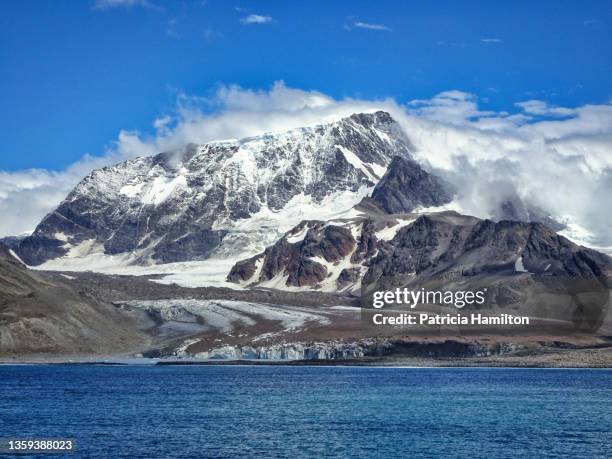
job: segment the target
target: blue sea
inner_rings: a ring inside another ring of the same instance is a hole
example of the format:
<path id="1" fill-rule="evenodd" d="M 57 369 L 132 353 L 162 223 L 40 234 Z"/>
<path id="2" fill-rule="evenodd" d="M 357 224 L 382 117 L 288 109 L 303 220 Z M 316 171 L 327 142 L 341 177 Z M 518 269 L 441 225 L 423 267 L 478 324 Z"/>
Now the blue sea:
<path id="1" fill-rule="evenodd" d="M 473 457 L 494 458 L 538 457 L 612 457 L 612 370 L 481 369 L 255 366 L 0 366 L 0 437 L 77 439 L 77 452 L 70 457 L 182 458 L 189 457 L 351 457 Z"/>

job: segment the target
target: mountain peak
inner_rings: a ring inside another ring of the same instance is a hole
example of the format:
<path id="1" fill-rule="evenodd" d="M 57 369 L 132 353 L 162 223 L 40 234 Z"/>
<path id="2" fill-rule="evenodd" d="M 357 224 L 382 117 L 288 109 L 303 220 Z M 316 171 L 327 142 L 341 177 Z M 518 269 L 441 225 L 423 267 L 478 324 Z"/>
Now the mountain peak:
<path id="1" fill-rule="evenodd" d="M 411 146 L 407 137 L 388 113 L 380 111 L 353 115 L 331 123 L 242 139 L 238 141 L 212 142 L 204 145 L 190 144 L 179 150 L 131 160 L 94 171 L 77 185 L 64 201 L 38 225 L 34 233 L 19 244 L 19 255 L 30 265 L 37 265 L 56 258 L 69 259 L 96 255 L 106 258 L 104 263 L 152 264 L 200 260 L 246 250 L 260 249 L 261 244 L 271 244 L 293 225 L 314 215 L 324 218 L 339 211 L 350 211 L 378 182 L 395 156 L 409 158 Z"/>

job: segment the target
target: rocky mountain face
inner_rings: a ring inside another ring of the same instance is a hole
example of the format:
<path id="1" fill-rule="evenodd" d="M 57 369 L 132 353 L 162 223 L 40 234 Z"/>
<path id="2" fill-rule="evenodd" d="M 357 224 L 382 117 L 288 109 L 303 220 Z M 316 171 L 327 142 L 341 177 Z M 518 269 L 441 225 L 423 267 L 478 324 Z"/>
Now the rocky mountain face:
<path id="1" fill-rule="evenodd" d="M 441 179 L 423 170 L 420 165 L 410 158 L 396 156 L 391 163 L 386 173 L 372 191 L 371 200 L 386 212 L 390 214 L 411 212 L 420 207 L 437 207 L 451 202 L 450 185 L 443 183 Z"/>
<path id="2" fill-rule="evenodd" d="M 274 233 L 275 217 L 289 228 L 314 212 L 334 212 L 334 203 L 340 203 L 345 211 L 359 202 L 384 174 L 393 158 L 409 158 L 410 142 L 394 120 L 387 113 L 357 114 L 330 124 L 241 140 L 189 146 L 180 151 L 139 158 L 95 171 L 79 183 L 61 204 L 40 223 L 32 235 L 21 241 L 16 249 L 23 260 L 31 266 L 62 256 L 82 257 L 92 252 L 124 256 L 131 263 L 144 264 L 202 260 L 223 249 L 240 250 L 254 241 L 272 243 L 280 234 Z M 251 236 L 261 230 L 262 221 L 267 235 Z M 248 225 L 249 221 L 258 216 L 260 224 Z"/>
<path id="3" fill-rule="evenodd" d="M 526 296 L 536 292 L 577 294 L 573 290 L 602 296 L 601 308 L 607 305 L 608 278 L 612 272 L 612 260 L 604 254 L 578 246 L 541 224 L 505 220 L 497 222 L 459 215 L 455 211 L 427 214 L 373 215 L 334 221 L 306 221 L 297 226 L 275 244 L 256 256 L 238 263 L 231 270 L 227 280 L 243 285 L 293 290 L 314 290 L 351 292 L 360 296 L 375 290 L 390 290 L 396 287 L 460 289 L 467 290 L 483 287 L 490 289 L 487 307 L 526 304 Z"/>
<path id="4" fill-rule="evenodd" d="M 266 249 L 264 253 L 237 263 L 228 275 L 228 279 L 233 282 L 251 281 L 258 283 L 272 280 L 278 275 L 287 276 L 283 286 L 315 286 L 327 277 L 327 271 L 324 265 L 310 258 L 324 255 L 332 261 L 337 261 L 347 255 L 356 244 L 348 229 L 336 226 L 331 226 L 324 228 L 325 222 L 312 222 L 312 226 L 306 222 L 297 227 L 294 232 L 283 238 L 272 246 Z M 291 242 L 293 234 L 306 231 L 303 241 Z M 283 287 L 282 282 L 278 286 Z"/>
<path id="5" fill-rule="evenodd" d="M 421 216 L 408 226 L 400 229 L 373 260 L 364 281 L 368 283 L 383 276 L 388 277 L 407 275 L 430 278 L 453 272 L 465 277 L 483 274 L 517 273 L 582 278 L 601 278 L 606 276 L 612 267 L 612 259 L 598 252 L 576 245 L 540 223 L 532 223 L 504 220 L 497 222 L 444 213 Z"/>
<path id="6" fill-rule="evenodd" d="M 13 355 L 102 354 L 132 351 L 144 345 L 146 339 L 136 328 L 130 318 L 122 314 L 112 306 L 100 302 L 74 288 L 70 283 L 69 279 L 60 274 L 53 275 L 34 272 L 26 268 L 6 246 L 0 245 L 0 358 Z"/>

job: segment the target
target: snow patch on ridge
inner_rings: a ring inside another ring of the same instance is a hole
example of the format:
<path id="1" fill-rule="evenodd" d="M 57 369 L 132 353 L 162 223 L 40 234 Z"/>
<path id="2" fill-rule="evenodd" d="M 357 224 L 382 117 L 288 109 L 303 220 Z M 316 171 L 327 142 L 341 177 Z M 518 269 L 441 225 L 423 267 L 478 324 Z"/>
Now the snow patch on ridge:
<path id="1" fill-rule="evenodd" d="M 370 171 L 366 165 L 370 166 L 370 163 L 364 163 L 355 153 L 348 149 L 340 145 L 335 145 L 336 148 L 340 150 L 343 154 L 348 163 L 357 169 L 362 171 L 368 178 L 374 182 L 377 182 L 382 176 L 378 176 L 374 174 Z"/>
<path id="2" fill-rule="evenodd" d="M 21 258 L 12 250 L 14 249 L 9 249 L 8 251 L 10 255 L 14 258 L 19 262 L 24 265 L 26 265 Z"/>
<path id="3" fill-rule="evenodd" d="M 515 262 L 514 268 L 516 272 L 528 272 L 525 268 L 523 262 L 523 257 L 521 256 L 519 256 Z"/>
<path id="4" fill-rule="evenodd" d="M 187 188 L 187 178 L 183 175 L 176 175 L 174 176 L 163 173 L 156 177 L 149 183 L 142 182 L 138 183 L 125 185 L 119 189 L 119 194 L 126 196 L 133 199 L 139 199 L 143 205 L 159 205 L 166 201 L 175 191 L 178 188 Z"/>
<path id="5" fill-rule="evenodd" d="M 186 177 L 180 174 L 179 176 L 173 177 L 162 176 L 156 177 L 141 198 L 143 204 L 158 205 L 162 203 L 168 199 L 177 187 L 187 187 L 187 182 Z"/>
<path id="6" fill-rule="evenodd" d="M 124 185 L 119 191 L 119 193 L 125 196 L 132 198 L 138 196 L 141 192 L 145 184 L 146 183 L 142 182 L 140 183 Z"/>
<path id="7" fill-rule="evenodd" d="M 304 227 L 300 229 L 297 233 L 286 237 L 287 242 L 293 244 L 300 242 L 304 239 L 309 229 L 308 225 L 304 225 Z"/>
<path id="8" fill-rule="evenodd" d="M 378 240 L 385 240 L 387 241 L 392 240 L 400 229 L 413 223 L 417 219 L 398 219 L 398 222 L 391 226 L 388 226 L 383 229 L 376 232 L 375 234 Z"/>

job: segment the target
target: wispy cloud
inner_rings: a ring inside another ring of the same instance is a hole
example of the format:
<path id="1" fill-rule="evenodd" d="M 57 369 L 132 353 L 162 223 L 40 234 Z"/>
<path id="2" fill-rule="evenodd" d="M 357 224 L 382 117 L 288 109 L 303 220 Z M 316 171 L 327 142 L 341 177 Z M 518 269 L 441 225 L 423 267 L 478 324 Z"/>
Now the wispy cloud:
<path id="1" fill-rule="evenodd" d="M 480 41 L 481 42 L 485 44 L 496 44 L 503 43 L 503 40 L 499 38 L 496 38 L 493 37 L 489 38 L 481 38 Z"/>
<path id="2" fill-rule="evenodd" d="M 553 106 L 542 100 L 529 100 L 514 104 L 519 107 L 526 113 L 538 116 L 559 117 L 574 116 L 577 110 L 564 107 Z"/>
<path id="3" fill-rule="evenodd" d="M 246 25 L 257 24 L 265 24 L 274 22 L 274 19 L 270 16 L 266 15 L 252 14 L 251 14 L 241 19 L 240 20 L 241 23 Z"/>
<path id="4" fill-rule="evenodd" d="M 95 10 L 106 10 L 116 8 L 131 8 L 135 7 L 152 8 L 156 5 L 147 0 L 95 0 L 95 1 L 92 7 Z"/>
<path id="5" fill-rule="evenodd" d="M 359 28 L 371 30 L 386 31 L 391 31 L 391 29 L 385 25 L 384 24 L 380 24 L 368 23 L 359 21 L 354 23 L 354 27 Z"/>
<path id="6" fill-rule="evenodd" d="M 344 26 L 345 30 L 351 30 L 355 28 L 370 30 L 379 31 L 385 31 L 389 32 L 393 30 L 384 24 L 380 23 L 370 23 L 356 20 L 349 18 L 349 20 Z"/>

